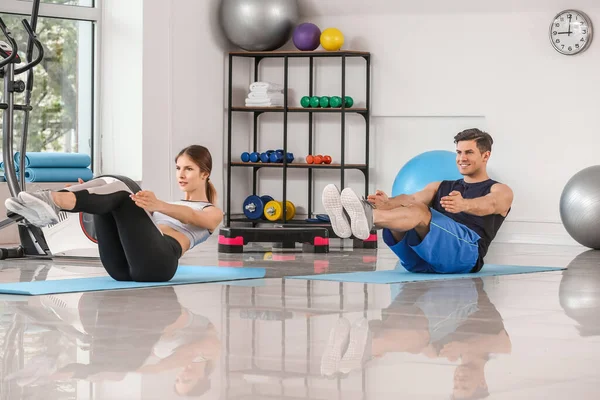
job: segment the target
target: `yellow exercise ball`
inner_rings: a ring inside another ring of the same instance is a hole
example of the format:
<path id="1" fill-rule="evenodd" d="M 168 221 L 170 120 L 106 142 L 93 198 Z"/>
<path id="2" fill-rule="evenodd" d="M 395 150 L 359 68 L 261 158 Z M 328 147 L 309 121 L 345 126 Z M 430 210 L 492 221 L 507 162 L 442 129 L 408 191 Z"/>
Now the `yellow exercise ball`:
<path id="1" fill-rule="evenodd" d="M 326 28 L 322 33 L 320 37 L 320 43 L 323 48 L 328 51 L 336 51 L 340 50 L 344 43 L 344 37 L 343 33 L 339 30 L 335 28 Z"/>

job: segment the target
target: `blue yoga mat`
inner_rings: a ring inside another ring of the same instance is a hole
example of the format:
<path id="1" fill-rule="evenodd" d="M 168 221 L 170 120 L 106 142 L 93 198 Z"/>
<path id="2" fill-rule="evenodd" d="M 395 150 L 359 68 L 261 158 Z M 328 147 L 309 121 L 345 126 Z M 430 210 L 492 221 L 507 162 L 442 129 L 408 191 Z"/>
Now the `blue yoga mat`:
<path id="1" fill-rule="evenodd" d="M 81 292 L 140 288 L 214 282 L 261 278 L 265 276 L 266 270 L 262 268 L 207 267 L 185 266 L 180 266 L 175 275 L 169 282 L 120 282 L 108 277 L 79 278 L 73 279 L 28 282 L 0 283 L 0 293 L 19 295 L 40 295 Z"/>
<path id="2" fill-rule="evenodd" d="M 88 154 L 74 153 L 52 152 L 27 152 L 25 159 L 25 166 L 35 168 L 48 168 L 52 167 L 57 168 L 87 168 L 91 163 L 91 158 Z M 19 152 L 14 155 L 15 164 L 19 165 L 21 156 Z"/>
<path id="3" fill-rule="evenodd" d="M 26 168 L 25 173 L 25 178 L 26 182 L 77 182 L 79 177 L 80 178 L 85 181 L 93 180 L 93 172 L 87 168 Z"/>
<path id="4" fill-rule="evenodd" d="M 521 274 L 543 272 L 564 270 L 566 268 L 548 267 L 512 266 L 510 265 L 496 265 L 486 264 L 481 271 L 477 273 L 461 274 L 434 274 L 412 273 L 403 269 L 399 269 L 383 271 L 372 271 L 345 273 L 299 276 L 289 276 L 285 279 L 297 279 L 327 281 L 350 282 L 362 283 L 385 284 L 420 281 L 441 280 L 472 278 L 503 275 Z"/>

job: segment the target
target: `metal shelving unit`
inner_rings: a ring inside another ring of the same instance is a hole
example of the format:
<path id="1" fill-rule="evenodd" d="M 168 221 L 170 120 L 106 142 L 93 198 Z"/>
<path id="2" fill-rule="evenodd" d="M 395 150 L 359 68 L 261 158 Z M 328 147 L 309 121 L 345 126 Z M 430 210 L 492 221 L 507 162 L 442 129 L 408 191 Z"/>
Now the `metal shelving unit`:
<path id="1" fill-rule="evenodd" d="M 365 197 L 368 193 L 369 182 L 370 100 L 370 53 L 358 51 L 340 51 L 336 52 L 318 51 L 309 52 L 295 51 L 274 51 L 272 52 L 229 52 L 228 100 L 228 116 L 227 139 L 228 149 L 227 160 L 226 217 L 224 225 L 228 229 L 232 223 L 251 223 L 259 234 L 261 228 L 255 225 L 270 222 L 263 220 L 250 220 L 244 217 L 242 212 L 237 213 L 232 210 L 231 203 L 233 189 L 231 184 L 233 171 L 245 168 L 252 168 L 252 194 L 257 194 L 259 177 L 258 173 L 261 168 L 277 168 L 282 170 L 282 189 L 281 200 L 285 204 L 287 196 L 288 169 L 307 169 L 307 213 L 309 218 L 314 217 L 313 191 L 314 170 L 340 170 L 340 188 L 345 187 L 345 170 L 360 170 L 364 176 Z M 233 113 L 253 113 L 252 133 L 253 137 L 253 151 L 258 151 L 259 125 L 260 115 L 267 113 L 283 113 L 283 133 L 281 150 L 288 153 L 288 114 L 293 113 L 303 113 L 307 115 L 307 136 L 309 155 L 314 153 L 314 114 L 338 114 L 340 118 L 341 154 L 339 163 L 327 165 L 323 164 L 317 165 L 298 163 L 288 163 L 285 157 L 281 164 L 235 162 L 232 158 Z M 341 98 L 346 97 L 346 62 L 348 58 L 362 58 L 365 62 L 365 107 L 347 108 L 343 101 L 341 108 L 306 108 L 290 106 L 288 96 L 289 82 L 289 61 L 293 58 L 304 58 L 309 60 L 308 74 L 309 78 L 309 89 L 308 96 L 313 96 L 315 83 L 315 58 L 339 58 L 341 62 Z M 259 81 L 260 62 L 269 58 L 283 58 L 284 83 L 283 83 L 284 103 L 282 107 L 253 107 L 237 106 L 233 104 L 233 68 L 235 58 L 252 58 L 254 62 L 254 81 Z M 346 114 L 357 114 L 363 117 L 365 124 L 364 164 L 347 164 L 345 155 L 346 135 Z M 311 227 L 324 225 L 303 224 L 304 220 L 287 220 L 285 207 L 283 208 L 283 220 L 274 222 L 284 227 L 293 225 Z M 328 225 L 330 236 L 335 235 Z M 251 193 L 243 193 L 245 197 Z"/>

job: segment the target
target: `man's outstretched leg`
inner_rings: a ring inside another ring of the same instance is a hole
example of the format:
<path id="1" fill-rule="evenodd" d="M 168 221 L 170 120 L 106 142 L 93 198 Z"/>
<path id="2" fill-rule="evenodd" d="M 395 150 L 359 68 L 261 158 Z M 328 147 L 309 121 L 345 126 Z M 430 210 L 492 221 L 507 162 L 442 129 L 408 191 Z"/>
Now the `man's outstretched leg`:
<path id="1" fill-rule="evenodd" d="M 478 243 L 480 236 L 474 231 L 446 216 L 420 203 L 411 203 L 404 206 L 388 210 L 372 209 L 371 205 L 365 200 L 361 200 L 350 188 L 343 190 L 340 196 L 340 201 L 350 217 L 350 224 L 355 237 L 365 240 L 372 228 L 383 229 L 383 238 L 387 245 L 397 254 L 405 268 L 412 272 L 451 273 L 469 273 L 478 261 Z"/>
<path id="2" fill-rule="evenodd" d="M 352 234 L 357 238 L 363 240 L 368 238 L 373 227 L 377 229 L 382 229 L 386 228 L 392 231 L 397 240 L 401 240 L 405 232 L 416 228 L 422 239 L 428 233 L 431 214 L 428 207 L 421 203 L 412 203 L 405 207 L 400 207 L 389 210 L 385 210 L 373 209 L 373 207 L 367 200 L 359 198 L 351 188 L 345 188 L 340 195 L 340 202 L 349 217 Z"/>

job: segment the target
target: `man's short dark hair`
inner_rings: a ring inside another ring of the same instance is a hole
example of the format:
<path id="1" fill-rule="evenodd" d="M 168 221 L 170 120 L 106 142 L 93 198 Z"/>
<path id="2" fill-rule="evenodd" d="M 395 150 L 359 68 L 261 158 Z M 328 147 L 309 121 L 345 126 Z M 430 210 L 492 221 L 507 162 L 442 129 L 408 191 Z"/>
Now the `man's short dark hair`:
<path id="1" fill-rule="evenodd" d="M 480 130 L 476 128 L 472 128 L 463 131 L 457 134 L 454 138 L 454 142 L 455 144 L 461 141 L 470 141 L 475 140 L 477 147 L 480 151 L 482 153 L 489 151 L 491 152 L 493 141 L 492 137 L 486 132 Z"/>

